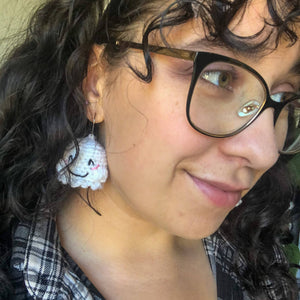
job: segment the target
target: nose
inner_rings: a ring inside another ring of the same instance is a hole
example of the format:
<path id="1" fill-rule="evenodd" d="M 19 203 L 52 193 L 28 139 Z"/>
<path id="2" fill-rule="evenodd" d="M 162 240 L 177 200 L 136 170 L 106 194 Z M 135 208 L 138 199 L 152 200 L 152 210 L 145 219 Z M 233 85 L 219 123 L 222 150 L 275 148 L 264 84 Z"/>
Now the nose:
<path id="1" fill-rule="evenodd" d="M 270 108 L 264 111 L 253 123 L 237 135 L 227 138 L 222 139 L 219 144 L 220 150 L 223 154 L 243 161 L 243 164 L 255 169 L 265 171 L 274 165 L 278 159 L 279 155 L 278 147 L 275 134 L 274 123 L 274 110 Z"/>

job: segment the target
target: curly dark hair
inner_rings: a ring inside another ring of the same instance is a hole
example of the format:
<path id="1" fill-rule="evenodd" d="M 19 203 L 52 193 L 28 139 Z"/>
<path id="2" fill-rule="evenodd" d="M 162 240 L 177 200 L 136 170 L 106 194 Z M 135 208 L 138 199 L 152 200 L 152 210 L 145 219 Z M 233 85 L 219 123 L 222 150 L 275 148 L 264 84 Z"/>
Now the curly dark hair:
<path id="1" fill-rule="evenodd" d="M 300 0 L 267 0 L 271 20 L 266 21 L 265 27 L 271 28 L 266 36 L 264 30 L 246 38 L 235 35 L 227 27 L 238 11 L 243 11 L 251 1 L 243 0 L 220 0 L 214 1 L 178 0 L 173 2 L 158 0 L 111 0 L 107 7 L 104 0 L 49 0 L 38 9 L 32 18 L 25 40 L 7 57 L 0 71 L 0 232 L 6 232 L 16 220 L 28 220 L 32 218 L 41 199 L 45 202 L 45 210 L 55 212 L 72 188 L 58 184 L 55 167 L 67 145 L 86 135 L 90 129 L 90 124 L 86 117 L 86 107 L 81 84 L 87 73 L 88 60 L 92 47 L 96 43 L 105 45 L 104 55 L 110 66 L 117 65 L 126 55 L 126 51 L 122 51 L 112 42 L 120 39 L 133 40 L 135 36 L 135 25 L 142 20 L 145 24 L 143 34 L 144 56 L 148 74 L 143 74 L 129 65 L 136 75 L 146 82 L 151 82 L 153 69 L 148 49 L 149 36 L 153 32 L 160 32 L 162 41 L 169 46 L 162 33 L 162 28 L 182 24 L 195 17 L 199 17 L 207 38 L 225 45 L 236 51 L 252 51 L 256 53 L 275 49 L 283 37 L 291 46 L 299 39 L 295 28 L 299 21 L 300 11 Z M 283 159 L 281 157 L 277 164 L 264 175 L 253 189 L 248 193 L 243 204 L 229 214 L 219 230 L 233 244 L 238 246 L 236 256 L 242 255 L 247 263 L 246 268 L 240 269 L 236 263 L 236 271 L 244 285 L 254 297 L 265 297 L 265 284 L 270 280 L 277 288 L 277 294 L 280 299 L 296 299 L 295 279 L 290 275 L 287 261 L 275 262 L 274 258 L 277 251 L 281 251 L 281 238 L 286 233 L 288 218 L 288 209 L 293 193 Z M 288 286 L 289 295 L 283 294 L 283 285 Z M 0 282 L 8 281 L 3 274 L 0 278 Z M 1 261 L 7 256 L 6 250 Z M 4 289 L 3 294 L 10 291 Z"/>

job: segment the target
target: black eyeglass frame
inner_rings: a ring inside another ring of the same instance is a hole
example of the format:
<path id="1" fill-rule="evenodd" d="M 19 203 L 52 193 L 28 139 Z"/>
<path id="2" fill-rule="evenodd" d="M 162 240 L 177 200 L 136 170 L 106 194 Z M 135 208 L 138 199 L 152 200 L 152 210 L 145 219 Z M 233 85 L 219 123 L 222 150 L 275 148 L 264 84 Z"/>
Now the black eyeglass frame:
<path id="1" fill-rule="evenodd" d="M 241 132 L 257 119 L 267 108 L 274 108 L 274 127 L 282 109 L 289 103 L 300 98 L 300 94 L 295 94 L 290 98 L 284 102 L 277 102 L 272 99 L 270 95 L 269 89 L 263 77 L 254 69 L 242 62 L 233 58 L 218 54 L 209 52 L 185 50 L 184 49 L 170 48 L 159 46 L 147 45 L 146 48 L 143 44 L 127 41 L 115 41 L 115 46 L 124 49 L 131 48 L 150 52 L 181 59 L 193 61 L 193 71 L 186 104 L 186 114 L 189 124 L 197 131 L 207 136 L 218 138 L 224 138 L 233 136 Z M 190 113 L 189 113 L 192 97 L 196 83 L 203 69 L 212 62 L 224 62 L 232 64 L 242 68 L 253 74 L 262 84 L 264 88 L 266 97 L 263 102 L 260 108 L 250 120 L 240 128 L 228 134 L 213 134 L 205 131 L 194 124 L 190 118 Z"/>

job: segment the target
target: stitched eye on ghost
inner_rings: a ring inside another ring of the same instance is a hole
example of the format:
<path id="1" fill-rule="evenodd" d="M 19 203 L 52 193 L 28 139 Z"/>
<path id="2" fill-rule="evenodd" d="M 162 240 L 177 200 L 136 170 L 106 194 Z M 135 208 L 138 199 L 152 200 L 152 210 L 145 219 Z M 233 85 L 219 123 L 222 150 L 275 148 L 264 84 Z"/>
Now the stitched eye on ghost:
<path id="1" fill-rule="evenodd" d="M 73 169 L 69 166 L 71 166 L 74 160 L 74 159 L 73 155 L 69 155 L 68 161 L 67 163 L 64 159 L 65 166 L 70 174 L 72 174 L 72 176 L 74 176 L 84 178 L 88 176 L 89 174 L 89 172 L 87 172 L 83 175 L 74 173 L 72 170 Z M 91 158 L 88 165 L 90 164 Z M 79 168 L 82 169 L 82 168 L 83 167 Z"/>
<path id="2" fill-rule="evenodd" d="M 78 141 L 79 145 L 79 152 L 77 157 L 75 160 L 76 154 L 76 149 L 74 144 L 68 146 L 62 159 L 58 163 L 56 167 L 58 174 L 58 180 L 64 184 L 68 184 L 72 187 L 81 187 L 86 188 L 90 187 L 94 190 L 102 188 L 102 184 L 106 181 L 108 174 L 106 157 L 104 148 L 100 144 L 95 141 L 94 135 L 90 135 Z"/>

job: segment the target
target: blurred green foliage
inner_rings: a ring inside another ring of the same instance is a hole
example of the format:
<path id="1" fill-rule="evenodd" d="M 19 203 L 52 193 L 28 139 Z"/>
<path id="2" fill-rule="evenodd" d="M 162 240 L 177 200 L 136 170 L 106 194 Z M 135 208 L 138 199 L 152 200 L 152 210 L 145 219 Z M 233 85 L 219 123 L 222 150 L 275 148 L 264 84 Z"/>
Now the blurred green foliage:
<path id="1" fill-rule="evenodd" d="M 300 252 L 298 246 L 294 244 L 288 244 L 283 247 L 283 249 L 288 259 L 291 264 L 299 264 L 300 258 Z M 295 268 L 291 268 L 291 272 L 296 278 L 297 270 L 299 269 Z"/>

